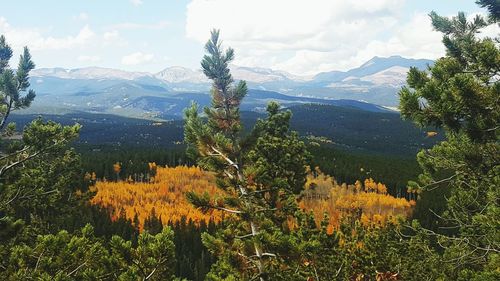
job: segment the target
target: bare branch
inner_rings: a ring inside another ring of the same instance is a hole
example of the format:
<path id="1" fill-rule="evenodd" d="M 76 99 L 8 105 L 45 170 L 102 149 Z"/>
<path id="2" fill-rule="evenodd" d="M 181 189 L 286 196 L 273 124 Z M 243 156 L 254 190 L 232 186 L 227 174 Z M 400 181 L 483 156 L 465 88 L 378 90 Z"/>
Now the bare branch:
<path id="1" fill-rule="evenodd" d="M 440 184 L 451 180 L 461 174 L 459 173 L 455 173 L 455 174 L 447 178 L 436 181 L 433 182 L 421 187 L 423 189 L 424 189 L 430 186 L 438 185 Z M 433 190 L 438 187 L 435 187 L 429 190 Z"/>
<path id="2" fill-rule="evenodd" d="M 259 234 L 260 233 L 254 233 L 256 234 L 252 233 L 251 233 L 249 234 L 244 235 L 240 236 L 235 236 L 236 239 L 243 239 L 247 238 L 252 237 Z"/>
<path id="3" fill-rule="evenodd" d="M 148 276 L 146 276 L 144 280 L 147 280 L 152 277 L 155 272 L 156 272 L 157 268 L 156 266 Z"/>
<path id="4" fill-rule="evenodd" d="M 86 265 L 86 262 L 83 263 L 76 268 L 72 271 L 66 275 L 70 276 L 76 272 L 82 267 Z"/>
<path id="5" fill-rule="evenodd" d="M 231 213 L 236 214 L 241 214 L 245 213 L 245 212 L 237 210 L 228 209 L 223 207 L 213 206 L 208 206 L 211 208 L 220 210 Z"/>

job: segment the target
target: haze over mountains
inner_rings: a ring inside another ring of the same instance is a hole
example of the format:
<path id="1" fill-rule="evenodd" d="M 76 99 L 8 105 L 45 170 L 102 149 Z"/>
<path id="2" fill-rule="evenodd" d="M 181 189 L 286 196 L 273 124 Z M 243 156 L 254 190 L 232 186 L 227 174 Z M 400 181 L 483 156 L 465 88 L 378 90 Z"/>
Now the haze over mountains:
<path id="1" fill-rule="evenodd" d="M 97 67 L 92 67 L 76 69 L 50 68 L 35 69 L 32 73 L 31 82 L 38 95 L 29 112 L 59 113 L 81 111 L 86 112 L 105 113 L 144 118 L 180 118 L 184 109 L 193 100 L 202 105 L 208 104 L 210 99 L 209 95 L 210 83 L 200 70 L 194 70 L 174 65 L 157 73 L 133 72 Z M 387 58 L 374 57 L 359 67 L 345 72 L 335 71 L 320 73 L 312 77 L 298 76 L 286 72 L 262 68 L 241 67 L 233 65 L 231 71 L 235 80 L 246 80 L 251 90 L 243 105 L 243 110 L 262 111 L 269 100 L 277 100 L 286 107 L 306 103 L 317 103 L 353 107 L 371 111 L 385 111 L 384 107 L 396 107 L 398 102 L 397 92 L 405 82 L 407 70 L 412 66 L 423 69 L 432 64 L 432 60 L 418 59 L 409 59 L 398 56 L 392 56 Z"/>

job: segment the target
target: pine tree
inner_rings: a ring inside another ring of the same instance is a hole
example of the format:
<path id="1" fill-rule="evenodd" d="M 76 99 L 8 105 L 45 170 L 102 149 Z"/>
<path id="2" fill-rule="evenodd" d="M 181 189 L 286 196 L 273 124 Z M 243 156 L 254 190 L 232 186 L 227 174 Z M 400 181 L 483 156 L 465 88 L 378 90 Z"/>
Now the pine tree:
<path id="1" fill-rule="evenodd" d="M 4 36 L 0 34 L 0 130 L 3 130 L 6 124 L 7 119 L 11 112 L 11 111 L 28 107 L 35 98 L 35 92 L 31 89 L 29 89 L 29 72 L 36 67 L 31 58 L 30 52 L 27 47 L 24 48 L 23 53 L 20 57 L 19 63 L 15 73 L 12 69 L 8 68 L 10 60 L 12 56 L 12 48 L 7 44 Z"/>
<path id="2" fill-rule="evenodd" d="M 1 35 L 0 38 L 0 131 L 3 136 L 8 136 L 13 134 L 16 130 L 14 122 L 7 125 L 8 117 L 12 111 L 29 107 L 35 96 L 35 92 L 30 88 L 29 77 L 30 71 L 34 69 L 35 65 L 31 58 L 31 55 L 27 47 L 25 47 L 19 61 L 16 72 L 9 67 L 9 62 L 12 57 L 12 49 L 6 42 L 5 36 Z M 4 177 L 6 172 L 40 155 L 57 149 L 64 145 L 76 137 L 80 128 L 79 125 L 63 127 L 53 122 L 49 122 L 45 124 L 40 120 L 36 120 L 25 128 L 23 136 L 22 142 L 8 147 L 1 147 L 0 151 L 2 155 L 0 158 L 0 178 Z"/>
<path id="3" fill-rule="evenodd" d="M 6 230 L 20 230 L 19 226 L 27 223 L 26 219 L 33 220 L 45 227 L 55 224 L 61 226 L 62 222 L 58 220 L 71 212 L 64 213 L 61 208 L 62 215 L 49 216 L 55 206 L 61 203 L 61 197 L 70 195 L 66 202 L 74 202 L 86 200 L 84 194 L 80 197 L 71 196 L 77 187 L 85 188 L 85 184 L 81 184 L 80 174 L 76 174 L 74 169 L 79 159 L 72 151 L 64 149 L 66 145 L 78 135 L 80 125 L 63 126 L 54 122 L 45 122 L 38 118 L 27 125 L 23 131 L 22 139 L 18 141 L 1 142 L 0 153 L 0 226 L 0 237 L 4 238 L 3 242 L 17 233 L 13 232 L 2 233 Z M 12 135 L 15 131 L 15 124 L 11 123 L 6 126 L 9 115 L 14 110 L 28 107 L 31 103 L 35 96 L 34 91 L 29 88 L 29 73 L 34 67 L 29 51 L 25 47 L 16 71 L 9 68 L 9 62 L 12 56 L 12 50 L 2 34 L 0 38 L 0 129 L 2 137 Z M 53 173 L 64 172 L 68 172 L 58 178 Z M 67 187 L 73 184 L 72 188 Z"/>
<path id="4" fill-rule="evenodd" d="M 245 181 L 240 153 L 240 147 L 238 135 L 241 129 L 239 110 L 239 106 L 247 91 L 246 83 L 242 80 L 236 87 L 232 86 L 233 80 L 228 65 L 234 58 L 234 51 L 230 48 L 224 52 L 219 39 L 219 31 L 214 30 L 211 34 L 211 38 L 205 46 L 207 53 L 204 57 L 201 64 L 205 75 L 213 81 L 212 94 L 212 108 L 206 108 L 205 112 L 208 118 L 208 123 L 203 123 L 198 114 L 198 107 L 194 105 L 186 111 L 185 139 L 189 145 L 188 151 L 197 156 L 199 164 L 204 168 L 218 172 L 221 187 L 235 196 L 225 198 L 229 206 L 240 208 L 232 209 L 216 205 L 206 193 L 203 197 L 193 193 L 187 194 L 189 200 L 196 206 L 205 210 L 212 208 L 223 210 L 240 217 L 242 222 L 248 225 L 251 232 L 247 235 L 254 240 L 253 244 L 257 277 L 263 281 L 264 267 L 263 257 L 271 254 L 263 252 L 261 243 L 257 239 L 259 228 L 255 217 L 256 205 L 252 201 Z"/>
<path id="5" fill-rule="evenodd" d="M 140 234 L 136 246 L 118 236 L 113 236 L 108 244 L 95 237 L 93 227 L 87 224 L 79 233 L 71 234 L 64 230 L 51 234 L 39 235 L 34 242 L 34 246 L 24 243 L 20 243 L 14 246 L 8 256 L 11 262 L 2 267 L 2 277 L 6 280 L 27 280 L 31 279 L 42 280 L 179 280 L 174 277 L 175 252 L 173 240 L 174 233 L 170 228 L 166 228 L 156 235 L 146 233 Z"/>
<path id="6" fill-rule="evenodd" d="M 198 109 L 195 104 L 186 110 L 185 139 L 188 144 L 188 152 L 197 159 L 200 166 L 217 173 L 218 186 L 226 192 L 224 197 L 214 197 L 206 194 L 187 193 L 188 199 L 197 207 L 207 212 L 211 210 L 222 210 L 232 215 L 224 222 L 223 228 L 214 235 L 203 234 L 203 242 L 212 253 L 218 255 L 218 261 L 207 276 L 208 280 L 258 279 L 262 280 L 271 279 L 273 269 L 286 260 L 286 256 L 277 255 L 285 248 L 287 226 L 286 221 L 297 209 L 295 195 L 301 191 L 305 180 L 308 155 L 305 146 L 289 128 L 290 112 L 280 112 L 278 103 L 269 103 L 267 119 L 259 121 L 248 138 L 242 138 L 239 106 L 247 91 L 246 82 L 240 81 L 235 87 L 228 65 L 235 55 L 233 49 L 223 50 L 221 44 L 218 31 L 213 31 L 211 38 L 206 45 L 207 54 L 203 59 L 201 65 L 206 76 L 213 81 L 211 108 L 204 108 L 208 119 L 205 123 L 198 114 Z"/>
<path id="7" fill-rule="evenodd" d="M 483 17 L 477 16 L 470 22 L 463 12 L 452 18 L 442 17 L 433 12 L 430 15 L 434 29 L 443 33 L 443 42 L 446 48 L 446 56 L 436 61 L 429 71 L 420 71 L 414 67 L 410 69 L 407 79 L 408 87 L 403 88 L 400 93 L 400 107 L 403 118 L 412 120 L 422 126 L 434 126 L 443 128 L 448 139 L 428 150 L 421 151 L 417 156 L 418 161 L 424 172 L 419 178 L 419 182 L 409 182 L 410 188 L 418 190 L 433 190 L 437 188 L 449 187 L 452 191 L 447 201 L 447 210 L 439 218 L 448 231 L 426 231 L 438 239 L 440 245 L 445 248 L 443 263 L 451 265 L 447 275 L 454 280 L 491 280 L 498 279 L 498 253 L 500 249 L 500 227 L 498 198 L 500 198 L 500 141 L 500 83 L 498 79 L 500 72 L 500 53 L 498 37 L 480 39 L 476 36 L 488 23 Z M 490 19 L 494 25 L 498 23 L 498 1 L 479 1 L 490 8 Z"/>

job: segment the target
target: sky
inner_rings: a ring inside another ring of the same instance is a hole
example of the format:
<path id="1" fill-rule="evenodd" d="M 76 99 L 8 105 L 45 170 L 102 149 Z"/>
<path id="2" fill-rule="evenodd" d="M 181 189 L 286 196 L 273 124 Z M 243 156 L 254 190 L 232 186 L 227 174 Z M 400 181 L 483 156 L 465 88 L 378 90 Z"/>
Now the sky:
<path id="1" fill-rule="evenodd" d="M 486 12 L 470 0 L 293 0 L 74 0 L 70 1 L 50 0 L 0 0 L 0 30 L 14 50 L 17 57 L 24 46 L 28 46 L 38 68 L 54 67 L 73 68 L 96 66 L 134 71 L 157 72 L 169 66 L 181 66 L 198 69 L 211 28 L 220 29 L 224 45 L 234 48 L 236 53 L 234 65 L 269 68 L 286 71 L 298 75 L 311 75 L 321 72 L 335 70 L 347 70 L 358 66 L 375 56 L 401 55 L 405 57 L 435 59 L 445 54 L 440 34 L 432 30 L 428 14 L 432 9 L 442 15 L 453 16 L 460 10 L 470 15 Z M 498 25 L 484 32 L 498 35 Z"/>

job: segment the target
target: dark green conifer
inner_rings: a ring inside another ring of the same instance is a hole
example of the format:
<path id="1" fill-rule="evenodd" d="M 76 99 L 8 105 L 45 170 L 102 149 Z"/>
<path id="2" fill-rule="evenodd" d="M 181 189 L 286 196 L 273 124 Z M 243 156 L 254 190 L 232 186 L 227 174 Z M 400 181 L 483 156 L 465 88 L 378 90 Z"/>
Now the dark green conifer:
<path id="1" fill-rule="evenodd" d="M 430 16 L 435 29 L 443 34 L 443 42 L 446 48 L 446 56 L 440 59 L 427 71 L 420 71 L 415 68 L 410 69 L 407 79 L 408 87 L 404 87 L 400 93 L 400 107 L 402 116 L 413 121 L 422 126 L 434 126 L 444 129 L 447 139 L 430 149 L 422 151 L 416 156 L 424 172 L 419 178 L 418 182 L 409 182 L 412 188 L 431 190 L 447 187 L 452 191 L 448 198 L 445 212 L 437 218 L 444 228 L 437 231 L 426 230 L 444 247 L 443 265 L 444 271 L 450 280 L 492 280 L 500 278 L 498 271 L 498 254 L 500 250 L 500 210 L 498 198 L 500 198 L 500 83 L 498 79 L 500 72 L 500 51 L 498 37 L 481 39 L 476 35 L 489 23 L 479 15 L 469 21 L 464 13 L 459 13 L 456 17 L 446 18 L 432 12 Z M 498 1 L 478 1 L 489 8 L 491 21 L 498 22 Z"/>
<path id="2" fill-rule="evenodd" d="M 247 91 L 246 83 L 242 80 L 234 86 L 228 63 L 234 58 L 234 50 L 222 50 L 218 31 L 213 31 L 211 38 L 206 45 L 207 55 L 203 57 L 202 68 L 207 77 L 213 81 L 211 107 L 204 109 L 209 121 L 204 122 L 198 114 L 198 109 L 196 105 L 186 110 L 185 138 L 188 145 L 188 150 L 198 161 L 201 166 L 217 173 L 219 187 L 226 191 L 227 196 L 223 198 L 214 198 L 207 194 L 187 194 L 189 200 L 200 209 L 207 212 L 216 209 L 232 214 L 225 222 L 223 228 L 214 235 L 204 234 L 203 239 L 204 243 L 219 259 L 206 279 L 210 280 L 219 278 L 224 280 L 241 279 L 249 279 L 270 280 L 271 268 L 284 261 L 279 252 L 283 250 L 282 244 L 287 242 L 281 232 L 287 229 L 286 219 L 298 210 L 294 194 L 299 193 L 304 185 L 307 156 L 305 146 L 289 128 L 290 112 L 280 112 L 278 103 L 269 103 L 267 119 L 259 121 L 249 138 L 242 138 L 239 110 L 239 106 Z"/>

